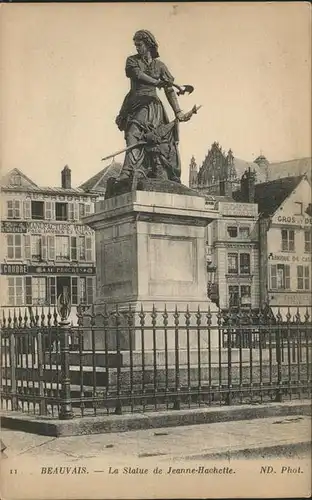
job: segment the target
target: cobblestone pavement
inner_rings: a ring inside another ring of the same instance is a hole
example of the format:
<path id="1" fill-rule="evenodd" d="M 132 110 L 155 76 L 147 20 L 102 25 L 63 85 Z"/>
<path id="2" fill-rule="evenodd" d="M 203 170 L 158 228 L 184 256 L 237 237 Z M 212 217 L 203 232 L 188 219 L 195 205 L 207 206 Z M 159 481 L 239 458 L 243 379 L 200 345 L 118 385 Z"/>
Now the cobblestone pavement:
<path id="1" fill-rule="evenodd" d="M 36 457 L 56 459 L 65 459 L 69 461 L 98 458 L 114 458 L 121 461 L 133 458 L 146 460 L 155 457 L 159 460 L 191 459 L 216 457 L 225 458 L 245 457 L 258 458 L 263 454 L 267 457 L 271 455 L 282 458 L 285 450 L 285 457 L 294 456 L 300 458 L 306 458 L 310 457 L 311 419 L 307 416 L 291 416 L 257 419 L 253 420 L 184 426 L 105 434 L 86 435 L 55 438 L 2 429 L 1 436 L 7 448 L 5 452 L 9 458 L 22 457 Z M 272 447 L 276 447 L 275 453 Z"/>

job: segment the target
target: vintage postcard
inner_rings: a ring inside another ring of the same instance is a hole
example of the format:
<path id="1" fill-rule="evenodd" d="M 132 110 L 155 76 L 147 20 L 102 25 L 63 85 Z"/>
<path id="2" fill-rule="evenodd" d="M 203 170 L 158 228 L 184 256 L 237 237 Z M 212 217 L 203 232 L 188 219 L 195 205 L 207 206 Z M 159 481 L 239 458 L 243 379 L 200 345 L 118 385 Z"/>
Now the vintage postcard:
<path id="1" fill-rule="evenodd" d="M 311 6 L 306 2 L 96 3 L 12 3 L 0 5 L 1 87 L 1 242 L 0 246 L 1 362 L 1 498 L 8 500 L 195 498 L 224 498 L 309 497 L 311 493 L 311 405 L 312 339 L 311 260 L 312 236 L 311 165 Z"/>

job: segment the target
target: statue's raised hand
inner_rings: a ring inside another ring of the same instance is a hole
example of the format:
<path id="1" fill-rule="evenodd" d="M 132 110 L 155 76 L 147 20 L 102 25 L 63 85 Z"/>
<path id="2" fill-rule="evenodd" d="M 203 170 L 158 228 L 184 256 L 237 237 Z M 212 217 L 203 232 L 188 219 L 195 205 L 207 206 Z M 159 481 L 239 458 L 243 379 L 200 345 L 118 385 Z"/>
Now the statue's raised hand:
<path id="1" fill-rule="evenodd" d="M 198 106 L 194 105 L 192 109 L 188 112 L 184 113 L 181 111 L 180 111 L 176 114 L 176 118 L 181 122 L 185 122 L 190 120 L 194 113 L 195 115 L 197 112 L 201 107 L 202 106 Z"/>

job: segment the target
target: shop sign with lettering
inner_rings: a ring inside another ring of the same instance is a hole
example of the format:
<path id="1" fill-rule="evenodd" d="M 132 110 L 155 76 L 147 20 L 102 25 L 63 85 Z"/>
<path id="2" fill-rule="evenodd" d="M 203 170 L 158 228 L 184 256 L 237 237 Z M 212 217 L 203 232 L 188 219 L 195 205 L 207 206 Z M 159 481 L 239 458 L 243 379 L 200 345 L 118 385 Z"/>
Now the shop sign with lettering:
<path id="1" fill-rule="evenodd" d="M 307 216 L 306 217 L 298 216 L 284 216 L 280 215 L 274 218 L 274 222 L 276 222 L 279 224 L 293 225 L 308 226 L 312 225 L 312 218 Z"/>
<path id="2" fill-rule="evenodd" d="M 6 275 L 20 275 L 27 274 L 27 265 L 19 264 L 1 264 L 1 274 Z"/>
<path id="3" fill-rule="evenodd" d="M 1 224 L 1 232 L 6 233 L 26 233 L 27 231 L 27 224 L 26 222 L 18 221 L 2 221 Z"/>
<path id="4" fill-rule="evenodd" d="M 270 306 L 308 306 L 312 306 L 312 298 L 310 294 L 306 293 L 276 293 L 272 292 L 272 296 L 270 298 Z"/>
<path id="5" fill-rule="evenodd" d="M 283 255 L 278 254 L 274 254 L 268 258 L 271 261 L 285 262 L 289 263 L 293 262 L 294 263 L 308 263 L 312 261 L 311 255 L 307 254 L 307 255 L 300 256 L 296 255 L 287 255 L 283 254 Z"/>
<path id="6" fill-rule="evenodd" d="M 1 274 L 6 275 L 14 275 L 37 274 L 58 274 L 81 275 L 95 275 L 95 266 L 76 266 L 78 267 L 70 266 L 29 266 L 25 264 L 9 264 L 1 263 Z"/>
<path id="7" fill-rule="evenodd" d="M 60 194 L 56 194 L 52 192 L 51 193 L 37 192 L 28 192 L 26 198 L 27 199 L 32 199 L 36 200 L 45 199 L 56 201 L 65 201 L 69 202 L 72 201 L 83 202 L 92 201 L 92 197 L 86 196 Z"/>
<path id="8" fill-rule="evenodd" d="M 72 266 L 28 266 L 28 274 L 64 274 L 91 275 L 95 275 L 95 266 L 90 267 L 86 266 L 76 266 L 78 267 Z"/>
<path id="9" fill-rule="evenodd" d="M 71 235 L 89 235 L 93 234 L 93 230 L 86 225 L 76 224 L 67 224 L 63 223 L 57 224 L 58 223 L 40 222 L 29 222 L 28 225 L 29 232 L 38 234 L 39 233 L 48 234 Z"/>
<path id="10" fill-rule="evenodd" d="M 258 212 L 258 209 L 256 204 L 239 203 L 234 203 L 220 202 L 219 205 L 219 213 L 222 215 L 234 216 L 249 217 L 256 217 Z"/>

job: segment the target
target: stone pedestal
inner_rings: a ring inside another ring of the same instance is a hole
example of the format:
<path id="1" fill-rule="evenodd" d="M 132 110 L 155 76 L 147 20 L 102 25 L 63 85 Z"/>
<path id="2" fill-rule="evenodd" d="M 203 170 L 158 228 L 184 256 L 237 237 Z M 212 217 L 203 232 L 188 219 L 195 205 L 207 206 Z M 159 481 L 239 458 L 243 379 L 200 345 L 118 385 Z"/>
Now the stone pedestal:
<path id="1" fill-rule="evenodd" d="M 195 312 L 199 309 L 206 314 L 209 305 L 213 313 L 217 307 L 207 299 L 207 285 L 205 251 L 205 226 L 217 217 L 217 212 L 206 207 L 204 197 L 160 192 L 135 191 L 98 202 L 94 214 L 84 219 L 95 231 L 96 259 L 97 296 L 95 303 L 95 312 L 102 312 L 104 302 L 110 310 L 117 306 L 120 312 L 128 310 L 130 305 L 134 311 L 140 312 L 142 306 L 146 313 L 145 324 L 151 325 L 150 313 L 154 309 L 158 314 L 156 320 L 159 329 L 163 322 L 162 314 L 166 306 L 169 324 L 175 321 L 173 315 L 177 308 L 182 319 L 181 324 L 185 325 L 185 313 L 188 307 L 190 312 Z M 141 335 L 135 331 L 132 345 L 133 349 L 141 349 Z M 145 349 L 152 349 L 151 330 L 145 334 Z M 158 343 L 157 348 L 161 348 L 161 332 L 157 331 Z M 101 339 L 97 334 L 96 345 L 100 349 Z M 169 339 L 168 349 L 173 347 L 172 334 Z M 179 342 L 186 344 L 182 331 Z M 190 325 L 194 327 L 194 320 L 192 316 Z M 126 340 L 123 348 L 128 349 Z"/>

